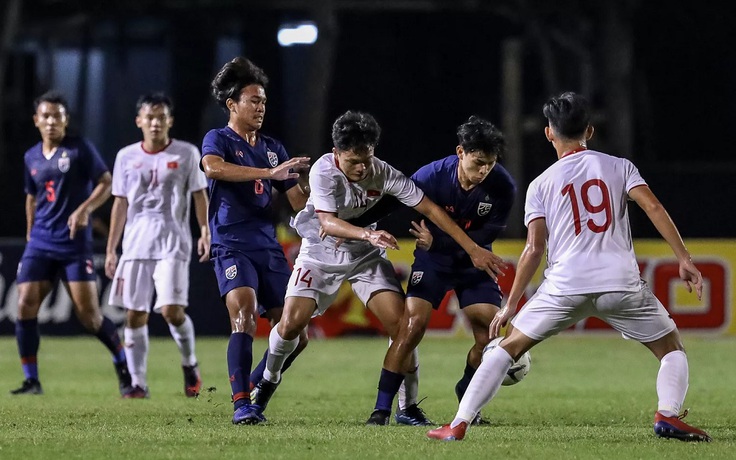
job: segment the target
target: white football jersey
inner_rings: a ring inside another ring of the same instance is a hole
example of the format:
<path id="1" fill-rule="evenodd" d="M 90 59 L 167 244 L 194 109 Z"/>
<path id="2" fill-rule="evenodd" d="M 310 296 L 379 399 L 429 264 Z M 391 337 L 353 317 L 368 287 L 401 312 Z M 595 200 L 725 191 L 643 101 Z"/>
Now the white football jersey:
<path id="1" fill-rule="evenodd" d="M 326 153 L 312 165 L 309 175 L 310 195 L 305 208 L 292 219 L 291 226 L 296 229 L 299 235 L 309 243 L 320 244 L 319 230 L 320 225 L 317 211 L 336 213 L 338 218 L 346 220 L 358 217 L 374 206 L 383 195 L 391 195 L 407 206 L 414 207 L 423 199 L 424 194 L 410 178 L 380 159 L 373 157 L 371 167 L 367 177 L 359 182 L 350 182 L 338 167 L 333 153 Z M 365 241 L 349 240 L 339 247 L 343 251 L 362 251 L 371 245 Z M 323 243 L 330 247 L 335 248 L 335 238 L 327 237 Z"/>
<path id="2" fill-rule="evenodd" d="M 525 207 L 525 225 L 538 218 L 545 218 L 548 232 L 547 253 L 548 265 L 540 292 L 556 295 L 567 295 L 617 291 L 634 292 L 640 290 L 638 266 L 634 252 L 627 209 L 628 192 L 635 187 L 646 185 L 635 166 L 627 159 L 615 157 L 597 151 L 585 150 L 565 157 L 557 161 L 531 183 L 528 189 Z"/>
<path id="3" fill-rule="evenodd" d="M 196 146 L 183 141 L 172 139 L 170 144 L 163 150 L 155 153 L 147 153 L 140 142 L 125 147 L 117 153 L 113 172 L 112 195 L 126 198 L 128 203 L 127 219 L 124 230 L 122 260 L 175 258 L 189 261 L 192 253 L 192 239 L 190 227 L 190 213 L 191 193 L 206 188 L 207 184 L 205 174 L 197 167 L 201 156 Z"/>

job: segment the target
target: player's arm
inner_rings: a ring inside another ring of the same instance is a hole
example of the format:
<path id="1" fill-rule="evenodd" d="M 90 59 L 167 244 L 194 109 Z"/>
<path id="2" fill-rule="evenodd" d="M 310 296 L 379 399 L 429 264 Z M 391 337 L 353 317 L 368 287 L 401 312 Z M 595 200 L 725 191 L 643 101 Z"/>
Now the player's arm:
<path id="1" fill-rule="evenodd" d="M 518 305 L 529 283 L 539 267 L 545 252 L 547 232 L 546 221 L 544 218 L 536 218 L 529 223 L 526 243 L 519 260 L 516 275 L 507 301 L 503 308 L 498 311 L 493 319 L 489 328 L 491 340 L 499 335 L 501 327 L 507 323 L 509 319 L 515 315 L 518 309 Z"/>
<path id="2" fill-rule="evenodd" d="M 448 214 L 431 200 L 425 196 L 415 207 L 416 210 L 428 218 L 443 231 L 449 235 L 454 240 L 468 253 L 475 267 L 484 270 L 495 280 L 497 280 L 497 274 L 501 273 L 504 266 L 503 259 L 477 244 L 450 218 Z"/>
<path id="3" fill-rule="evenodd" d="M 679 232 L 667 211 L 648 186 L 643 185 L 635 187 L 628 192 L 629 197 L 635 201 L 644 211 L 655 227 L 672 249 L 679 263 L 679 273 L 682 280 L 684 281 L 689 292 L 691 292 L 694 286 L 698 299 L 701 299 L 702 293 L 702 275 L 692 262 L 690 254 L 686 248 Z"/>
<path id="4" fill-rule="evenodd" d="M 377 222 L 391 214 L 402 207 L 402 203 L 395 197 L 391 195 L 385 195 L 379 199 L 377 203 L 364 213 L 358 217 L 347 220 L 352 224 L 359 227 L 365 227 Z"/>
<path id="5" fill-rule="evenodd" d="M 202 189 L 197 191 L 193 192 L 193 196 L 195 212 L 195 216 L 200 229 L 200 236 L 197 243 L 197 247 L 200 263 L 209 260 L 211 237 L 208 225 L 207 217 L 208 199 L 206 189 Z"/>
<path id="6" fill-rule="evenodd" d="M 374 246 L 384 248 L 398 249 L 398 243 L 394 236 L 385 231 L 368 229 L 355 226 L 337 217 L 336 213 L 326 212 L 317 212 L 321 227 L 324 234 L 337 238 L 368 241 Z"/>
<path id="7" fill-rule="evenodd" d="M 110 227 L 108 235 L 108 239 L 106 248 L 105 269 L 106 276 L 113 280 L 118 262 L 117 249 L 121 240 L 127 219 L 128 201 L 126 197 L 116 196 L 113 202 L 110 219 Z"/>
<path id="8" fill-rule="evenodd" d="M 26 220 L 27 224 L 26 241 L 30 241 L 30 236 L 32 225 L 33 227 L 36 205 L 36 199 L 35 195 L 27 194 L 26 197 L 25 204 Z"/>
<path id="9" fill-rule="evenodd" d="M 310 159 L 309 157 L 296 157 L 288 160 L 273 168 L 258 168 L 238 165 L 225 161 L 222 157 L 215 154 L 205 154 L 202 158 L 202 167 L 208 179 L 219 180 L 229 182 L 246 182 L 260 179 L 277 180 L 297 179 L 299 176 L 298 171 L 308 168 Z"/>
<path id="10" fill-rule="evenodd" d="M 297 183 L 294 187 L 289 188 L 286 193 L 287 198 L 293 210 L 298 212 L 303 209 L 306 205 L 307 201 L 309 197 L 309 187 L 305 185 L 303 188 L 301 184 Z"/>
<path id="11" fill-rule="evenodd" d="M 74 239 L 77 229 L 88 226 L 91 213 L 105 202 L 111 196 L 112 177 L 110 173 L 106 171 L 100 177 L 90 196 L 71 214 L 68 220 L 68 226 L 70 230 L 70 239 Z"/>

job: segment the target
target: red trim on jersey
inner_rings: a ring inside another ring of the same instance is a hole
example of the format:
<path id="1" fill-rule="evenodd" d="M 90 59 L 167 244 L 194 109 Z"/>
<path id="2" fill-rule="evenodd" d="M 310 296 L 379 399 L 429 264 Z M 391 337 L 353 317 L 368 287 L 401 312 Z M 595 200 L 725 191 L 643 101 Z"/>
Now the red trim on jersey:
<path id="1" fill-rule="evenodd" d="M 564 153 L 562 155 L 560 158 L 561 159 L 567 156 L 577 153 L 587 150 L 589 150 L 585 147 L 580 147 L 575 149 L 574 149 Z"/>
<path id="2" fill-rule="evenodd" d="M 639 184 L 635 186 L 628 190 L 630 191 L 626 192 L 628 193 L 632 190 L 636 188 L 644 186 L 644 187 L 648 187 L 648 184 Z"/>
<path id="3" fill-rule="evenodd" d="M 336 212 L 334 211 L 330 211 L 316 210 L 315 208 L 315 212 L 318 213 L 330 213 L 334 214 Z"/>
<path id="4" fill-rule="evenodd" d="M 141 145 L 141 149 L 142 149 L 144 153 L 154 155 L 152 154 L 156 154 L 166 149 L 172 142 L 172 140 L 170 139 L 167 145 L 161 149 L 156 151 L 147 151 L 144 146 L 144 142 L 142 140 Z"/>
<path id="5" fill-rule="evenodd" d="M 538 217 L 534 218 L 527 223 L 527 226 L 533 222 L 540 219 L 545 219 L 545 217 L 543 216 Z"/>

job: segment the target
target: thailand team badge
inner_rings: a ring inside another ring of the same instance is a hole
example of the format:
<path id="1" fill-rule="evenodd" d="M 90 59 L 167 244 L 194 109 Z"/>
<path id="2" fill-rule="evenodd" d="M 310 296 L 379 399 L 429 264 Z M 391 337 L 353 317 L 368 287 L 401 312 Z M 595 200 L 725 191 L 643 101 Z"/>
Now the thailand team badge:
<path id="1" fill-rule="evenodd" d="M 276 167 L 278 164 L 278 157 L 276 153 L 269 150 L 267 153 L 268 160 L 272 167 Z"/>
<path id="2" fill-rule="evenodd" d="M 237 267 L 236 265 L 232 265 L 225 270 L 225 274 L 226 278 L 230 280 L 234 279 L 237 275 Z"/>
<path id="3" fill-rule="evenodd" d="M 420 282 L 423 277 L 423 271 L 417 271 L 412 273 L 411 280 L 411 285 L 416 285 Z"/>
<path id="4" fill-rule="evenodd" d="M 478 206 L 478 211 L 477 211 L 479 216 L 484 216 L 490 213 L 492 207 L 492 203 L 480 202 Z"/>
<path id="5" fill-rule="evenodd" d="M 70 167 L 70 159 L 65 151 L 64 151 L 58 161 L 58 169 L 63 173 L 65 173 L 69 171 Z"/>

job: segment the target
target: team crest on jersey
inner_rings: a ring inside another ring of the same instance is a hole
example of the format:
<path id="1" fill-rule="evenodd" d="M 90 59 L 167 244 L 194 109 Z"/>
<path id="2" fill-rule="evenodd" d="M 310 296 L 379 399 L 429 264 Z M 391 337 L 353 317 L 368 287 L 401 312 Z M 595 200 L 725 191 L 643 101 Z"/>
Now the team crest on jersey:
<path id="1" fill-rule="evenodd" d="M 420 282 L 423 277 L 423 271 L 417 271 L 412 273 L 411 280 L 411 285 L 416 285 Z"/>
<path id="2" fill-rule="evenodd" d="M 65 151 L 64 151 L 58 161 L 58 167 L 61 172 L 64 173 L 68 172 L 70 168 L 70 159 Z"/>
<path id="3" fill-rule="evenodd" d="M 272 167 L 276 167 L 278 164 L 278 157 L 276 153 L 269 150 L 270 151 L 267 151 L 268 160 Z"/>
<path id="4" fill-rule="evenodd" d="M 236 265 L 232 265 L 225 270 L 225 274 L 226 278 L 230 280 L 234 279 L 237 275 L 237 267 Z"/>
<path id="5" fill-rule="evenodd" d="M 492 206 L 492 203 L 480 202 L 478 206 L 478 211 L 477 211 L 479 216 L 484 216 L 488 214 L 491 210 Z"/>

